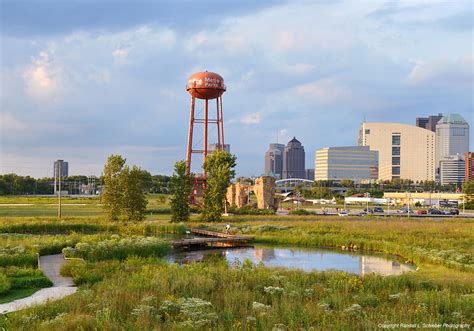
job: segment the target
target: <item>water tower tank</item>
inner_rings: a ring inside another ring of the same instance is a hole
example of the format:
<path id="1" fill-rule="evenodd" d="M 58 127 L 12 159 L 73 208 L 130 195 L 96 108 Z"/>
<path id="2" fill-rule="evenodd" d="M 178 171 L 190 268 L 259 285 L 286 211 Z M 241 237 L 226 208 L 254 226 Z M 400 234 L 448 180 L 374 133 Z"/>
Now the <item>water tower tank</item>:
<path id="1" fill-rule="evenodd" d="M 186 89 L 190 94 L 196 98 L 208 100 L 217 98 L 221 96 L 226 90 L 223 77 L 218 74 L 211 72 L 206 71 L 193 74 L 189 77 Z"/>

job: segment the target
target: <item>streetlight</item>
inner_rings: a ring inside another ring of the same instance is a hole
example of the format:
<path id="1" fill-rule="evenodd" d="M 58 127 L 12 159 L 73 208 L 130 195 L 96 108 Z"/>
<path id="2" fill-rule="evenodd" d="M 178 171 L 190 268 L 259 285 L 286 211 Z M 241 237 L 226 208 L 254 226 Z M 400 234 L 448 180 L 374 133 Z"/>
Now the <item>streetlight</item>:
<path id="1" fill-rule="evenodd" d="M 367 192 L 364 194 L 366 197 L 366 211 L 368 214 L 369 210 L 369 202 L 370 194 L 371 193 Z"/>

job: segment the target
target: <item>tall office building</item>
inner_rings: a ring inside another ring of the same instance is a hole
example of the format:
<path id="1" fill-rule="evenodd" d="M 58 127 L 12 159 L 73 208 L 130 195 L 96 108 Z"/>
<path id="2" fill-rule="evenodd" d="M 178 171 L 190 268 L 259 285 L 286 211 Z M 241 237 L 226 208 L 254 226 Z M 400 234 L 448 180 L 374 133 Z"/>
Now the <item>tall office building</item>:
<path id="1" fill-rule="evenodd" d="M 300 142 L 294 137 L 293 139 L 288 142 L 284 149 L 283 156 L 283 179 L 297 178 L 306 179 L 305 168 L 305 153 L 304 148 Z"/>
<path id="2" fill-rule="evenodd" d="M 436 132 L 436 126 L 439 121 L 443 116 L 442 113 L 437 114 L 439 115 L 435 115 L 424 118 L 422 117 L 417 117 L 416 120 L 416 126 L 427 129 L 431 131 Z"/>
<path id="3" fill-rule="evenodd" d="M 53 170 L 54 182 L 54 191 L 55 195 L 58 189 L 58 181 L 59 177 L 63 178 L 68 176 L 68 163 L 63 160 L 58 160 L 54 162 Z"/>
<path id="4" fill-rule="evenodd" d="M 464 180 L 465 176 L 465 161 L 463 156 L 458 154 L 459 155 L 454 155 L 443 158 L 440 162 L 440 183 L 443 185 L 455 184 L 460 186 Z"/>
<path id="5" fill-rule="evenodd" d="M 439 168 L 441 160 L 458 154 L 463 155 L 469 151 L 469 124 L 458 114 L 448 114 L 439 121 L 436 127 L 436 167 Z"/>
<path id="6" fill-rule="evenodd" d="M 283 156 L 285 145 L 276 143 L 270 143 L 269 148 L 265 154 L 265 175 L 273 176 L 278 179 L 282 179 L 283 169 Z"/>
<path id="7" fill-rule="evenodd" d="M 378 152 L 370 150 L 369 146 L 350 146 L 348 147 L 327 147 L 316 151 L 315 156 L 315 180 L 338 180 L 349 179 L 355 181 L 378 179 Z"/>
<path id="8" fill-rule="evenodd" d="M 217 143 L 213 143 L 208 145 L 208 153 L 211 153 L 217 150 L 218 150 L 218 145 Z M 224 144 L 223 148 L 226 152 L 230 153 L 230 144 Z"/>
<path id="9" fill-rule="evenodd" d="M 377 151 L 379 156 L 378 167 L 378 176 L 380 180 L 409 179 L 415 181 L 435 181 L 435 132 L 415 126 L 397 123 L 370 123 L 364 122 L 361 126 L 359 134 L 359 146 L 369 146 L 371 151 Z"/>
<path id="10" fill-rule="evenodd" d="M 466 152 L 464 156 L 465 162 L 465 181 L 473 181 L 474 183 L 474 153 L 472 152 Z"/>
<path id="11" fill-rule="evenodd" d="M 305 169 L 305 179 L 309 180 L 313 180 L 314 182 L 315 178 L 315 169 Z"/>

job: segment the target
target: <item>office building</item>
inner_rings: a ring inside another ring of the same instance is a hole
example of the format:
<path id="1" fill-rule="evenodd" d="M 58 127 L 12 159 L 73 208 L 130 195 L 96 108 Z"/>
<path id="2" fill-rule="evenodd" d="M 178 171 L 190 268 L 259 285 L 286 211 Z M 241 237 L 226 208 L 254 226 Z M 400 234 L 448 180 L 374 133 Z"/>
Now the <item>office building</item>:
<path id="1" fill-rule="evenodd" d="M 440 168 L 440 161 L 451 156 L 459 155 L 463 155 L 467 152 L 469 152 L 469 124 L 458 114 L 448 114 L 439 121 L 436 127 L 436 167 Z"/>
<path id="2" fill-rule="evenodd" d="M 305 169 L 305 153 L 304 148 L 300 142 L 294 137 L 293 139 L 288 142 L 284 149 L 283 156 L 283 174 L 282 178 L 285 179 L 297 178 L 304 179 L 306 178 Z"/>
<path id="3" fill-rule="evenodd" d="M 68 176 L 68 163 L 63 160 L 58 160 L 54 162 L 53 170 L 54 184 L 54 191 L 55 195 L 58 189 L 58 183 L 59 177 L 63 178 Z"/>
<path id="4" fill-rule="evenodd" d="M 355 181 L 369 180 L 378 178 L 378 152 L 370 150 L 369 146 L 349 146 L 347 147 L 327 147 L 316 151 L 315 156 L 315 180 L 338 180 L 349 179 Z"/>
<path id="5" fill-rule="evenodd" d="M 213 143 L 208 145 L 208 152 L 209 154 L 219 149 L 218 145 L 217 143 Z M 223 146 L 224 151 L 230 153 L 230 144 L 224 144 Z"/>
<path id="6" fill-rule="evenodd" d="M 464 156 L 465 162 L 465 181 L 473 181 L 474 183 L 474 153 L 472 152 L 466 152 Z"/>
<path id="7" fill-rule="evenodd" d="M 306 175 L 305 179 L 309 180 L 313 180 L 314 182 L 315 178 L 315 169 L 306 169 L 305 171 Z"/>
<path id="8" fill-rule="evenodd" d="M 464 180 L 465 176 L 465 161 L 463 156 L 458 154 L 443 158 L 440 162 L 440 181 L 441 185 L 455 184 L 460 186 Z"/>
<path id="9" fill-rule="evenodd" d="M 369 146 L 371 151 L 378 151 L 378 178 L 382 180 L 407 179 L 414 181 L 435 181 L 435 132 L 415 126 L 397 123 L 363 122 L 359 132 L 359 146 Z"/>
<path id="10" fill-rule="evenodd" d="M 269 176 L 273 176 L 277 179 L 282 179 L 283 169 L 283 156 L 285 145 L 276 143 L 270 143 L 269 148 L 265 154 L 265 169 L 264 173 Z"/>
<path id="11" fill-rule="evenodd" d="M 431 131 L 436 132 L 436 126 L 439 120 L 443 117 L 442 113 L 437 114 L 439 115 L 430 116 L 425 118 L 421 117 L 417 117 L 416 120 L 416 126 L 419 127 L 427 129 Z"/>

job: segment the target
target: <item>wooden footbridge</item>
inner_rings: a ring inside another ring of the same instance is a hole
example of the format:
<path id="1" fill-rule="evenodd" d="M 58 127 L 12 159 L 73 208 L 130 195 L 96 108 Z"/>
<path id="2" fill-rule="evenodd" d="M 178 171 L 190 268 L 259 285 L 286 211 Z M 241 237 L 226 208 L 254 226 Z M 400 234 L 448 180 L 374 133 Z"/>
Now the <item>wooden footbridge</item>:
<path id="1" fill-rule="evenodd" d="M 171 241 L 171 245 L 175 248 L 188 248 L 201 246 L 202 247 L 206 246 L 213 247 L 242 247 L 249 246 L 254 239 L 254 237 L 248 236 L 233 235 L 229 234 L 205 230 L 199 229 L 190 229 L 191 233 L 200 237 L 189 238 L 185 238 L 178 240 Z"/>

